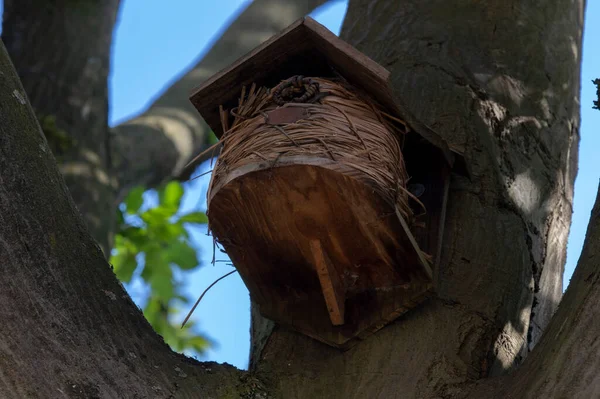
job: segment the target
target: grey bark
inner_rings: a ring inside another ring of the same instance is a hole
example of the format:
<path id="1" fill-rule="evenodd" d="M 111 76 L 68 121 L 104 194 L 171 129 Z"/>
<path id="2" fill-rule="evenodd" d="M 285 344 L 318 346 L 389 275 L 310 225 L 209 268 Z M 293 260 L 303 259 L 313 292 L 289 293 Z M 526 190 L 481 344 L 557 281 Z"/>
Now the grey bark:
<path id="1" fill-rule="evenodd" d="M 584 1 L 559 0 L 540 7 L 537 1 L 527 0 L 499 2 L 454 0 L 406 1 L 399 2 L 351 0 L 341 36 L 391 71 L 391 82 L 396 96 L 416 119 L 434 129 L 456 149 L 462 149 L 473 178 L 453 176 L 441 265 L 435 272 L 437 298 L 416 309 L 344 354 L 277 326 L 267 339 L 258 335 L 266 345 L 254 358 L 255 371 L 273 376 L 284 397 L 400 397 L 404 398 L 449 397 L 460 394 L 475 379 L 506 373 L 519 365 L 536 342 L 555 311 L 561 296 L 566 244 L 572 210 L 573 183 L 577 169 L 579 70 Z"/>
<path id="2" fill-rule="evenodd" d="M 592 210 L 584 246 L 576 269 L 559 308 L 536 348 L 519 370 L 512 375 L 479 382 L 471 394 L 471 398 L 592 398 L 600 395 L 600 374 L 598 374 L 600 345 L 598 338 L 600 331 L 600 322 L 598 316 L 600 302 L 600 185 L 596 200 Z"/>
<path id="3" fill-rule="evenodd" d="M 247 388 L 246 376 L 231 366 L 197 362 L 172 352 L 146 321 L 117 280 L 105 260 L 100 248 L 90 235 L 72 200 L 47 143 L 2 43 L 0 45 L 0 304 L 0 398 L 117 398 L 220 397 L 228 394 L 234 396 Z"/>
<path id="4" fill-rule="evenodd" d="M 597 86 L 596 95 L 598 99 L 593 102 L 594 104 L 593 108 L 598 109 L 600 109 L 600 79 L 596 79 L 592 82 Z"/>
<path id="5" fill-rule="evenodd" d="M 592 397 L 600 392 L 596 364 L 598 326 L 594 318 L 598 304 L 597 251 L 600 205 L 595 206 L 584 252 L 564 302 L 540 344 L 520 368 L 516 367 L 556 308 L 559 297 L 566 238 L 571 214 L 572 184 L 576 172 L 580 49 L 584 1 L 559 0 L 539 9 L 533 0 L 490 2 L 432 0 L 427 2 L 351 1 L 342 37 L 390 69 L 396 95 L 418 120 L 432 127 L 456 148 L 463 148 L 473 179 L 453 176 L 442 265 L 436 272 L 438 297 L 414 310 L 349 351 L 341 352 L 267 322 L 259 329 L 252 374 L 242 373 L 228 366 L 194 362 L 172 353 L 150 329 L 115 279 L 75 209 L 5 53 L 0 52 L 0 253 L 3 271 L 0 275 L 0 336 L 0 397 L 44 397 L 64 393 L 63 397 L 264 397 L 265 388 L 278 397 L 419 397 Z M 487 377 L 516 370 L 511 376 Z"/>
<path id="6" fill-rule="evenodd" d="M 35 111 L 43 126 L 53 152 L 59 161 L 60 169 L 69 189 L 94 236 L 105 251 L 110 247 L 115 211 L 115 194 L 117 186 L 112 166 L 108 122 L 108 91 L 107 84 L 112 33 L 119 4 L 119 0 L 112 0 L 99 2 L 62 0 L 58 1 L 26 0 L 5 0 L 4 7 L 2 37 Z"/>

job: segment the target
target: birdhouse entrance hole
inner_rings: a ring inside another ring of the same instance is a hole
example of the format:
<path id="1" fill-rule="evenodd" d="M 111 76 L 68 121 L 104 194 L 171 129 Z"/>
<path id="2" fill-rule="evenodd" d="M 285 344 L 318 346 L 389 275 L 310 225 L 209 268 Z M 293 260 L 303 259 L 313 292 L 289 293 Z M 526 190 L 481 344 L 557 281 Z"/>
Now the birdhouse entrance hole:
<path id="1" fill-rule="evenodd" d="M 264 316 L 336 347 L 349 347 L 417 305 L 431 294 L 433 268 L 439 253 L 452 155 L 442 140 L 428 132 L 424 135 L 416 133 L 403 119 L 387 87 L 387 71 L 336 37 L 310 18 L 304 18 L 208 81 L 192 95 L 192 102 L 220 138 L 220 152 L 208 190 L 209 227 L 215 239 L 227 252 Z"/>

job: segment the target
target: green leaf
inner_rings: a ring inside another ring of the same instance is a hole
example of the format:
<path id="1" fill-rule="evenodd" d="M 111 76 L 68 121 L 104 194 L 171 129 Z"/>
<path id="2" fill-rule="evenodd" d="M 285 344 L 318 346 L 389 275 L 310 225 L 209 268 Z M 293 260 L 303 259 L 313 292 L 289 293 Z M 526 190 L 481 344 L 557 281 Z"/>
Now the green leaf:
<path id="1" fill-rule="evenodd" d="M 209 341 L 203 337 L 201 336 L 195 336 L 188 339 L 184 341 L 184 347 L 187 348 L 192 349 L 200 353 L 204 352 L 210 345 Z"/>
<path id="2" fill-rule="evenodd" d="M 143 311 L 145 318 L 150 322 L 153 327 L 157 333 L 161 325 L 161 318 L 160 311 L 161 309 L 160 302 L 153 297 L 150 297 Z"/>
<path id="3" fill-rule="evenodd" d="M 184 192 L 183 186 L 177 181 L 172 181 L 167 184 L 162 192 L 161 205 L 168 207 L 173 207 L 177 209 L 179 208 L 181 200 L 183 196 Z"/>
<path id="4" fill-rule="evenodd" d="M 152 240 L 157 240 L 163 243 L 169 244 L 174 241 L 182 237 L 186 237 L 185 228 L 181 224 L 177 223 L 160 223 L 152 224 L 148 223 L 148 234 Z"/>
<path id="5" fill-rule="evenodd" d="M 166 269 L 161 269 L 157 270 L 153 273 L 150 281 L 150 285 L 153 292 L 156 296 L 162 300 L 167 301 L 173 297 L 175 289 L 173 283 L 171 279 L 171 272 L 170 267 Z"/>
<path id="6" fill-rule="evenodd" d="M 162 250 L 161 246 L 154 242 L 145 250 L 144 268 L 141 274 L 142 279 L 149 283 L 152 278 L 153 273 L 158 269 L 165 267 L 169 267 L 168 262 L 163 258 L 162 254 Z"/>
<path id="7" fill-rule="evenodd" d="M 154 248 L 147 252 L 145 262 L 144 272 L 141 276 L 149 282 L 153 295 L 165 302 L 171 301 L 175 294 L 175 289 L 172 278 L 172 271 L 164 250 L 162 251 Z"/>
<path id="8" fill-rule="evenodd" d="M 127 243 L 127 239 L 123 237 L 119 234 L 116 234 L 114 238 L 115 241 L 113 247 L 112 252 L 115 253 L 120 249 L 124 248 Z"/>
<path id="9" fill-rule="evenodd" d="M 148 243 L 150 239 L 148 235 L 148 231 L 146 229 L 133 226 L 128 226 L 120 231 L 119 235 L 129 241 L 137 248 L 133 248 L 136 252 L 140 252 Z"/>
<path id="10" fill-rule="evenodd" d="M 174 300 L 175 299 L 179 300 L 182 304 L 186 304 L 190 303 L 190 299 L 188 297 L 181 295 L 183 294 L 177 294 L 177 292 L 174 296 Z"/>
<path id="11" fill-rule="evenodd" d="M 155 225 L 160 224 L 169 223 L 169 218 L 176 213 L 177 209 L 170 207 L 169 208 L 160 206 L 153 208 L 149 209 L 140 214 L 140 218 L 149 225 Z"/>
<path id="12" fill-rule="evenodd" d="M 126 283 L 130 282 L 137 265 L 135 254 L 127 250 L 119 250 L 117 254 L 111 257 L 110 261 L 114 267 L 114 271 L 116 275 L 119 280 Z"/>
<path id="13" fill-rule="evenodd" d="M 169 261 L 178 265 L 181 269 L 185 270 L 189 270 L 194 268 L 198 266 L 199 262 L 198 263 L 197 253 L 195 249 L 191 247 L 185 242 L 175 241 L 169 245 L 166 249 L 165 253 Z"/>
<path id="14" fill-rule="evenodd" d="M 203 212 L 191 212 L 184 215 L 179 218 L 179 221 L 185 223 L 191 223 L 204 224 L 208 223 L 208 219 L 207 215 Z"/>
<path id="15" fill-rule="evenodd" d="M 212 130 L 209 132 L 208 139 L 208 143 L 209 145 L 213 145 L 217 143 L 219 140 L 213 131 Z"/>
<path id="16" fill-rule="evenodd" d="M 150 225 L 153 224 L 168 224 L 172 223 L 171 218 L 179 209 L 173 206 L 161 205 L 154 208 L 149 209 L 144 212 L 140 214 L 140 218 L 146 223 Z"/>
<path id="17" fill-rule="evenodd" d="M 203 212 L 191 212 L 176 218 L 184 193 L 184 188 L 179 182 L 174 181 L 167 184 L 157 191 L 160 205 L 141 211 L 144 201 L 144 187 L 137 187 L 131 190 L 117 214 L 118 227 L 111 262 L 120 281 L 130 282 L 138 266 L 137 255 L 141 253 L 145 260 L 141 274 L 141 279 L 150 289 L 150 294 L 144 310 L 144 315 L 154 328 L 173 349 L 181 351 L 188 348 L 201 353 L 212 344 L 204 337 L 199 337 L 191 329 L 192 321 L 183 329 L 171 322 L 178 310 L 171 305 L 176 302 L 179 306 L 189 302 L 188 298 L 182 295 L 180 282 L 175 280 L 172 269 L 176 266 L 183 270 L 190 270 L 199 266 L 197 251 L 189 244 L 189 234 L 185 227 L 187 223 L 203 224 L 208 222 L 207 217 Z M 132 215 L 126 222 L 124 214 Z"/>
<path id="18" fill-rule="evenodd" d="M 126 206 L 126 210 L 128 214 L 134 214 L 138 212 L 143 203 L 143 194 L 145 191 L 144 187 L 139 186 L 132 189 L 128 194 L 124 201 Z"/>
<path id="19" fill-rule="evenodd" d="M 161 299 L 154 295 L 150 297 L 144 310 L 144 315 L 151 324 L 155 330 L 172 349 L 180 352 L 189 349 L 193 350 L 199 353 L 203 353 L 206 349 L 212 345 L 212 342 L 204 336 L 198 336 L 193 329 L 193 321 L 188 322 L 183 329 L 179 327 L 179 323 L 173 323 L 170 321 L 171 317 L 175 313 L 175 309 L 169 306 L 169 302 Z"/>

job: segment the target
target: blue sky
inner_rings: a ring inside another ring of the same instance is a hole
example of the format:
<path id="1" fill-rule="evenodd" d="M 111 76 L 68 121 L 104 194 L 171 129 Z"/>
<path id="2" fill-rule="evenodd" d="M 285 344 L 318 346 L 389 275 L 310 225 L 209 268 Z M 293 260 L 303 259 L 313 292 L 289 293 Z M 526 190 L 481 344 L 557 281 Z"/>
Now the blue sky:
<path id="1" fill-rule="evenodd" d="M 116 31 L 110 88 L 110 118 L 112 125 L 139 113 L 174 80 L 195 63 L 217 38 L 228 24 L 250 1 L 245 0 L 222 0 L 216 3 L 190 0 L 175 0 L 166 8 L 163 0 L 124 0 Z M 600 124 L 600 111 L 590 109 L 596 92 L 590 80 L 600 76 L 600 53 L 594 49 L 600 36 L 600 26 L 590 21 L 600 21 L 600 1 L 588 1 L 584 42 L 582 78 L 582 117 L 579 172 L 575 187 L 575 210 L 568 248 L 568 257 L 565 276 L 565 287 L 568 282 L 579 256 L 600 176 L 600 162 L 597 155 L 600 147 L 600 136 L 597 131 Z M 241 368 L 247 367 L 249 344 L 249 296 L 239 276 L 235 274 L 216 285 L 205 297 L 193 316 L 200 330 L 218 343 L 202 359 L 227 362 Z M 203 229 L 192 231 L 204 266 L 187 278 L 186 294 L 195 297 L 214 280 L 231 269 L 223 263 L 209 264 L 212 253 L 212 242 Z M 344 0 L 323 7 L 311 15 L 335 33 L 339 31 L 347 4 Z M 200 197 L 203 208 L 208 177 L 189 183 L 184 206 L 196 207 Z M 204 164 L 201 169 L 208 170 L 209 165 Z"/>

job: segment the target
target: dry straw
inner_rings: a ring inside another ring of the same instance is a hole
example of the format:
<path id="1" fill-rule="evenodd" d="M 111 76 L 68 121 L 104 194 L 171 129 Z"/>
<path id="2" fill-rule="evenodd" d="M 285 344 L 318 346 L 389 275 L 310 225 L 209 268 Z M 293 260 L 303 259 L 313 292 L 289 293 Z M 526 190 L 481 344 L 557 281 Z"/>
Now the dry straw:
<path id="1" fill-rule="evenodd" d="M 305 78 L 296 75 L 272 89 L 251 87 L 248 91 L 243 87 L 238 106 L 228 111 L 221 109 L 221 119 L 224 130 L 220 143 L 222 147 L 211 181 L 208 196 L 210 202 L 212 191 L 226 183 L 230 173 L 246 165 L 266 163 L 271 167 L 284 164 L 284 160 L 300 160 L 304 163 L 322 164 L 324 160 L 329 168 L 364 182 L 374 189 L 410 223 L 413 216 L 408 202 L 410 197 L 414 198 L 406 189 L 408 177 L 405 167 L 400 144 L 407 128 L 404 122 L 381 111 L 374 102 L 340 79 Z M 274 125 L 268 123 L 268 112 L 280 107 L 304 107 L 305 116 L 293 123 Z"/>

